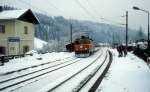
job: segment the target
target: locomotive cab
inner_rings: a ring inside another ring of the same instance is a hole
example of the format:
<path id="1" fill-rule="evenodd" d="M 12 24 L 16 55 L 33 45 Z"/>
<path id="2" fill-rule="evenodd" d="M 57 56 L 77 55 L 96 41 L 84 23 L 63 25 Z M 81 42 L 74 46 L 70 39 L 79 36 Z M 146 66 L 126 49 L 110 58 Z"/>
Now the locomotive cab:
<path id="1" fill-rule="evenodd" d="M 87 37 L 82 36 L 80 39 L 76 39 L 76 40 L 74 44 L 74 48 L 76 57 L 87 57 L 91 55 L 94 51 L 95 47 L 93 41 L 94 40 L 92 40 Z"/>

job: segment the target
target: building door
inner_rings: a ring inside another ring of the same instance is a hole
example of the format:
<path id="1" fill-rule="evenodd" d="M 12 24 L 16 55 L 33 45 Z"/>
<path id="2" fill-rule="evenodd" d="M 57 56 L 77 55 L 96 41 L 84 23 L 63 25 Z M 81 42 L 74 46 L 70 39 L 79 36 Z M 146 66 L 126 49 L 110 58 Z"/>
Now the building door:
<path id="1" fill-rule="evenodd" d="M 5 55 L 6 53 L 5 47 L 0 47 L 0 55 Z"/>
<path id="2" fill-rule="evenodd" d="M 25 53 L 29 51 L 29 46 L 23 46 L 23 53 Z"/>

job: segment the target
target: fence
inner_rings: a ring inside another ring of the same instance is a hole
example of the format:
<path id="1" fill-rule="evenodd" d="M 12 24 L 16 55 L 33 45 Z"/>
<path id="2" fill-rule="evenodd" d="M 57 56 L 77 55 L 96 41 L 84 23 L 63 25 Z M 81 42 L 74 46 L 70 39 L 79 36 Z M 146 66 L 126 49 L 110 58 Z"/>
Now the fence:
<path id="1" fill-rule="evenodd" d="M 19 55 L 10 55 L 4 56 L 0 56 L 0 61 L 3 65 L 5 62 L 10 62 L 8 61 L 15 58 L 19 58 L 24 57 L 28 55 L 32 56 L 34 54 L 21 54 Z"/>

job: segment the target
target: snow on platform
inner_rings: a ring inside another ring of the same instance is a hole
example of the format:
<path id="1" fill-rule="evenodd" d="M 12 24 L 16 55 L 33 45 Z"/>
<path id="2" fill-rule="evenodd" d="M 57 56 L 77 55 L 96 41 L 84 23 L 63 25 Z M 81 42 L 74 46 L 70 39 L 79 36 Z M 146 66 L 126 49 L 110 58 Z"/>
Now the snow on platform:
<path id="1" fill-rule="evenodd" d="M 4 66 L 0 66 L 0 75 L 7 73 L 7 72 L 16 71 L 20 69 L 23 69 L 24 68 L 33 66 L 38 65 L 40 64 L 49 62 L 63 59 L 70 57 L 73 57 L 74 55 L 74 53 L 62 52 L 51 52 L 53 53 L 39 54 L 34 53 L 33 56 L 28 56 L 21 58 L 13 59 L 6 63 L 5 64 Z M 38 60 L 38 58 L 42 58 L 42 60 Z"/>
<path id="2" fill-rule="evenodd" d="M 113 61 L 111 66 L 106 76 L 97 90 L 97 92 L 150 92 L 150 69 L 145 62 L 134 55 L 130 53 L 125 57 L 118 57 L 118 54 L 116 50 L 111 50 L 113 54 Z"/>

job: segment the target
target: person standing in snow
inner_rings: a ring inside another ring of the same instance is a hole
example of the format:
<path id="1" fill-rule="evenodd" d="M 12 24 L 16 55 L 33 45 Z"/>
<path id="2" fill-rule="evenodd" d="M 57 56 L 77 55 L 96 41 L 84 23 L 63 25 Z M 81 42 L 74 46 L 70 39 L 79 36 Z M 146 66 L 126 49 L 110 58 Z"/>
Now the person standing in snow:
<path id="1" fill-rule="evenodd" d="M 127 54 L 127 50 L 125 46 L 124 47 L 124 51 L 123 49 L 124 55 L 125 58 Z"/>
<path id="2" fill-rule="evenodd" d="M 121 57 L 121 49 L 119 44 L 117 47 L 118 55 L 119 53 L 118 57 Z"/>
<path id="3" fill-rule="evenodd" d="M 122 44 L 121 43 L 119 47 L 120 49 L 120 57 L 124 56 L 123 55 L 124 48 Z"/>

